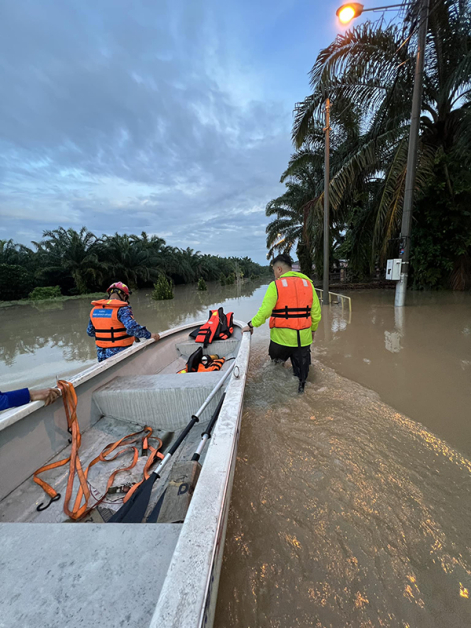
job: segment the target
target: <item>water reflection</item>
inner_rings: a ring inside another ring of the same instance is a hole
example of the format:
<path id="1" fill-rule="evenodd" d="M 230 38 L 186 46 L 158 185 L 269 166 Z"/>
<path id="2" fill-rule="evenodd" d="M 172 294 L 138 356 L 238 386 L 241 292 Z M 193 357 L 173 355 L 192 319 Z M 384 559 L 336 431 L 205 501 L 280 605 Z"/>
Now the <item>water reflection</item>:
<path id="1" fill-rule="evenodd" d="M 35 354 L 47 347 L 51 349 L 59 349 L 65 361 L 70 362 L 77 361 L 82 362 L 92 359 L 94 355 L 93 345 L 83 339 L 90 310 L 90 305 L 88 301 L 82 299 L 65 302 L 46 304 L 37 304 L 30 306 L 19 306 L 6 309 L 1 312 L 2 336 L 2 341 L 0 345 L 0 360 L 7 366 L 13 366 L 16 356 L 24 354 Z"/>
<path id="2" fill-rule="evenodd" d="M 471 294 L 435 293 L 411 293 L 408 297 L 408 305 L 403 308 L 394 308 L 394 294 L 390 290 L 378 291 L 371 290 L 352 293 L 353 313 L 351 325 L 342 324 L 332 308 L 331 325 L 321 324 L 316 339 L 314 354 L 339 373 L 379 393 L 382 399 L 403 413 L 422 423 L 465 453 L 471 454 L 471 427 L 469 423 L 469 409 L 471 402 L 470 368 L 471 336 L 465 332 L 470 327 Z"/>
<path id="3" fill-rule="evenodd" d="M 401 341 L 404 335 L 404 322 L 405 318 L 404 313 L 404 307 L 394 307 L 395 331 L 384 331 L 385 339 L 385 347 L 389 352 L 394 353 L 398 353 L 402 350 Z"/>
<path id="4" fill-rule="evenodd" d="M 0 310 L 1 339 L 0 346 L 0 372 L 3 387 L 10 382 L 14 385 L 51 382 L 57 373 L 74 373 L 96 360 L 95 342 L 85 334 L 91 306 L 88 298 L 65 301 L 16 306 Z M 153 301 L 150 297 L 150 291 L 138 291 L 132 295 L 132 305 L 135 318 L 154 332 L 177 326 L 191 320 L 206 318 L 210 307 L 232 300 L 242 300 L 252 296 L 256 290 L 267 281 L 262 279 L 223 287 L 216 284 L 208 284 L 208 291 L 198 291 L 194 285 L 176 287 L 174 299 L 169 301 Z"/>

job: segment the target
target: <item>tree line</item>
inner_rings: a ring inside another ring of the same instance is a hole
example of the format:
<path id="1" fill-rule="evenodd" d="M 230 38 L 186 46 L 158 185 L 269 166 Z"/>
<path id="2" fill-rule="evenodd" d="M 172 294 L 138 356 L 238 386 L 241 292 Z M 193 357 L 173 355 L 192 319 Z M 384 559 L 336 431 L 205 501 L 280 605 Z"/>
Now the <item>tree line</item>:
<path id="1" fill-rule="evenodd" d="M 276 251 L 290 252 L 295 246 L 302 270 L 310 275 L 313 262 L 318 270 L 323 266 L 324 108 L 327 94 L 331 103 L 331 150 L 330 195 L 331 209 L 330 258 L 336 266 L 343 260 L 348 262 L 348 277 L 353 281 L 363 280 L 384 269 L 387 258 L 398 256 L 402 213 L 417 40 L 419 1 L 415 0 L 404 10 L 404 23 L 366 22 L 343 33 L 320 52 L 310 73 L 311 94 L 295 106 L 292 137 L 296 150 L 280 180 L 287 185 L 284 194 L 268 203 L 265 214 L 273 219 L 267 227 L 267 246 L 271 255 Z M 469 0 L 431 0 L 426 47 L 420 135 L 411 242 L 411 277 L 415 288 L 448 288 L 463 290 L 471 288 L 471 16 Z"/>
<path id="2" fill-rule="evenodd" d="M 190 248 L 183 249 L 168 246 L 163 238 L 143 232 L 139 235 L 118 234 L 97 236 L 84 227 L 80 230 L 60 228 L 44 231 L 42 241 L 32 243 L 32 248 L 10 240 L 0 240 L 0 300 L 24 299 L 35 287 L 48 286 L 59 286 L 63 295 L 72 295 L 103 291 L 113 282 L 120 281 L 135 289 L 152 286 L 162 275 L 176 284 L 194 283 L 201 277 L 207 281 L 221 280 L 221 276 L 258 277 L 268 269 L 256 263 L 247 257 L 242 258 L 234 257 L 226 258 L 201 253 Z"/>

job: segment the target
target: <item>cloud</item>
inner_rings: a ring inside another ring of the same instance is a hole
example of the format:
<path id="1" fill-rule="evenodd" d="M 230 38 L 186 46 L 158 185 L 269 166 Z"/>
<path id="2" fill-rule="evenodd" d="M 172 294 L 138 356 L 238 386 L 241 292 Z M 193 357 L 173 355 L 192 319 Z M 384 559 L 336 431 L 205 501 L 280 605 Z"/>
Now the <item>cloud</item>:
<path id="1" fill-rule="evenodd" d="M 185 3 L 108 0 L 98 3 L 89 0 L 58 2 L 52 0 L 4 1 L 0 26 L 0 83 L 6 87 L 0 103 L 0 213 L 3 230 L 22 242 L 32 232 L 38 240 L 43 229 L 84 225 L 97 233 L 148 231 L 165 236 L 169 245 L 198 248 L 203 252 L 250 255 L 262 262 L 265 254 L 265 204 L 283 190 L 278 182 L 290 152 L 290 108 L 286 102 L 265 99 L 258 72 L 250 70 L 217 3 Z"/>

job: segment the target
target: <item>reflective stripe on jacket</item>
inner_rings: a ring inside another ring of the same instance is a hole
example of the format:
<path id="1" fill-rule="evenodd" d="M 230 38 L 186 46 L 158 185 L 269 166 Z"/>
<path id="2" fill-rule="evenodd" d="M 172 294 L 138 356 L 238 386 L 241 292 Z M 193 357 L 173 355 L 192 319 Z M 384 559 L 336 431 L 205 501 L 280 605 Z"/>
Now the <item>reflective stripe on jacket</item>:
<path id="1" fill-rule="evenodd" d="M 116 347 L 128 347 L 132 345 L 135 340 L 134 336 L 130 336 L 121 322 L 118 317 L 118 312 L 120 308 L 130 306 L 127 302 L 114 299 L 104 299 L 91 302 L 95 307 L 91 310 L 90 319 L 95 330 L 95 341 L 97 346 L 101 348 Z"/>
<path id="2" fill-rule="evenodd" d="M 275 281 L 278 295 L 278 298 L 270 318 L 270 328 L 286 328 L 295 330 L 310 329 L 312 324 L 311 313 L 313 301 L 313 292 L 311 282 L 301 277 L 282 277 Z"/>

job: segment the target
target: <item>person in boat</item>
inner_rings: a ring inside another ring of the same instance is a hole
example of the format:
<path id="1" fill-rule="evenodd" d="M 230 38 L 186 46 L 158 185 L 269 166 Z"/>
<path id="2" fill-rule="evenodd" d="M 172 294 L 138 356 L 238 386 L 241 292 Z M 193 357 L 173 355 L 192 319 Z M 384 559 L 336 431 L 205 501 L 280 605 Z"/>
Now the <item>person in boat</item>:
<path id="1" fill-rule="evenodd" d="M 27 388 L 25 388 L 7 392 L 0 392 L 0 411 L 28 404 L 32 401 L 44 401 L 46 406 L 51 404 L 58 398 L 60 394 L 59 390 L 55 388 L 51 388 L 36 390 L 31 390 Z"/>
<path id="2" fill-rule="evenodd" d="M 103 299 L 92 302 L 93 308 L 90 314 L 90 318 L 87 330 L 88 335 L 95 338 L 98 361 L 102 361 L 113 356 L 129 347 L 139 338 L 159 340 L 160 334 L 149 332 L 145 326 L 141 326 L 134 318 L 129 302 L 130 290 L 123 282 L 115 282 L 107 289 L 108 299 Z"/>
<path id="3" fill-rule="evenodd" d="M 318 298 L 311 280 L 304 274 L 292 271 L 292 260 L 288 254 L 279 254 L 272 262 L 275 280 L 269 284 L 261 306 L 257 313 L 242 331 L 253 333 L 253 328 L 261 326 L 270 317 L 270 337 L 269 354 L 272 360 L 283 363 L 290 357 L 293 368 L 293 374 L 299 378 L 299 391 L 303 393 L 311 362 L 310 346 L 315 332 L 321 319 L 321 309 Z"/>

